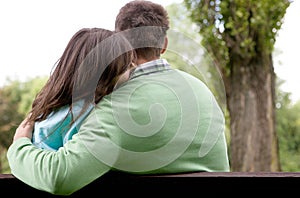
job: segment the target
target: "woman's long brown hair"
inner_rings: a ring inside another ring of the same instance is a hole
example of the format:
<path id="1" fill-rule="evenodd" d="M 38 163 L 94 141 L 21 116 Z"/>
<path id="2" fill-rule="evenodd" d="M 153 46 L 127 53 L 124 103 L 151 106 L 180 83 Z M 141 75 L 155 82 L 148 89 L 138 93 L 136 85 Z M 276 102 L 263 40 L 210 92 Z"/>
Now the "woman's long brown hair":
<path id="1" fill-rule="evenodd" d="M 90 103 L 95 104 L 99 102 L 104 96 L 112 92 L 117 82 L 119 76 L 131 67 L 135 55 L 129 43 L 121 36 L 111 31 L 99 28 L 83 28 L 77 32 L 70 40 L 56 66 L 53 72 L 44 86 L 34 99 L 30 113 L 29 121 L 40 121 L 45 120 L 50 113 L 66 105 L 70 105 L 70 111 L 72 108 L 72 103 L 79 100 L 84 100 L 84 107 L 79 115 L 81 115 Z"/>

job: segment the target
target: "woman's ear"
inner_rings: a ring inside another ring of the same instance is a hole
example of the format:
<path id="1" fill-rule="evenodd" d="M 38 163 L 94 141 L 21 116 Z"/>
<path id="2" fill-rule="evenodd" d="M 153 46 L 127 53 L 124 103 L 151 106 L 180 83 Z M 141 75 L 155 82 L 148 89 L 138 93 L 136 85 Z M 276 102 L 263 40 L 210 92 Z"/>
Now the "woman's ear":
<path id="1" fill-rule="evenodd" d="M 166 36 L 164 40 L 164 44 L 162 50 L 161 49 L 161 54 L 162 54 L 166 51 L 168 44 L 168 37 Z"/>

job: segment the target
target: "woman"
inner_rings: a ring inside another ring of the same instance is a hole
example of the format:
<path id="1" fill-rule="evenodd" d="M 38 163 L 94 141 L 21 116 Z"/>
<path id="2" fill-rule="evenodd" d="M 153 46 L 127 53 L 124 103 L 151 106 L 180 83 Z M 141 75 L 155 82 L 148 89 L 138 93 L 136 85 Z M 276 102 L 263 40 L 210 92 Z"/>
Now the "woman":
<path id="1" fill-rule="evenodd" d="M 50 77 L 33 102 L 31 111 L 27 121 L 31 122 L 35 122 L 33 136 L 32 140 L 34 145 L 44 149 L 56 150 L 66 142 L 71 139 L 73 134 L 77 132 L 81 124 L 84 119 L 94 107 L 105 95 L 109 94 L 123 82 L 128 79 L 130 71 L 134 68 L 132 63 L 135 57 L 135 55 L 130 45 L 125 38 L 111 31 L 99 28 L 83 28 L 77 32 L 70 40 Z"/>

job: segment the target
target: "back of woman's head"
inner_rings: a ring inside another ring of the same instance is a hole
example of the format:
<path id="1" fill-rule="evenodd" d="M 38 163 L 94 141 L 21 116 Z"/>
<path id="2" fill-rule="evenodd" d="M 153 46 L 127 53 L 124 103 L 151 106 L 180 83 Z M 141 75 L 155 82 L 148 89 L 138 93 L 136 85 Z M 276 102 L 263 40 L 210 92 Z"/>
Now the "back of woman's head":
<path id="1" fill-rule="evenodd" d="M 167 12 L 162 5 L 154 3 L 150 1 L 134 0 L 124 5 L 120 10 L 116 18 L 115 23 L 115 30 L 118 32 L 130 30 L 135 29 L 126 34 L 131 43 L 136 50 L 137 56 L 147 59 L 150 59 L 154 57 L 159 57 L 162 46 L 163 48 L 164 39 L 167 33 L 166 33 L 169 28 L 169 20 Z M 132 34 L 129 36 L 127 35 Z"/>
<path id="2" fill-rule="evenodd" d="M 99 28 L 83 28 L 74 34 L 70 40 L 50 77 L 33 102 L 31 114 L 31 120 L 36 121 L 44 120 L 51 112 L 65 105 L 70 105 L 74 102 L 80 100 L 84 100 L 86 104 L 91 103 L 98 103 L 104 95 L 106 95 L 112 92 L 119 75 L 123 74 L 130 66 L 134 57 L 134 55 L 127 40 L 120 36 L 116 36 L 112 31 Z"/>

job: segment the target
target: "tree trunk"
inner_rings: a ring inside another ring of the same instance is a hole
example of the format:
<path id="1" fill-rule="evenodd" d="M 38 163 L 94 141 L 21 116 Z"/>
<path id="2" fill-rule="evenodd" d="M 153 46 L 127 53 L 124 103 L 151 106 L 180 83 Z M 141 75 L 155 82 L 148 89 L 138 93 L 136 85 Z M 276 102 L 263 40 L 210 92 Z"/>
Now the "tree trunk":
<path id="1" fill-rule="evenodd" d="M 237 56 L 231 56 L 236 58 L 234 58 L 231 63 L 232 68 L 228 83 L 230 92 L 227 97 L 228 107 L 231 119 L 230 124 L 231 131 L 230 148 L 230 159 L 232 171 L 247 172 L 269 171 L 273 172 L 280 171 L 280 167 L 278 151 L 278 144 L 275 126 L 275 77 L 271 54 L 263 57 L 255 57 L 248 61 Z"/>

